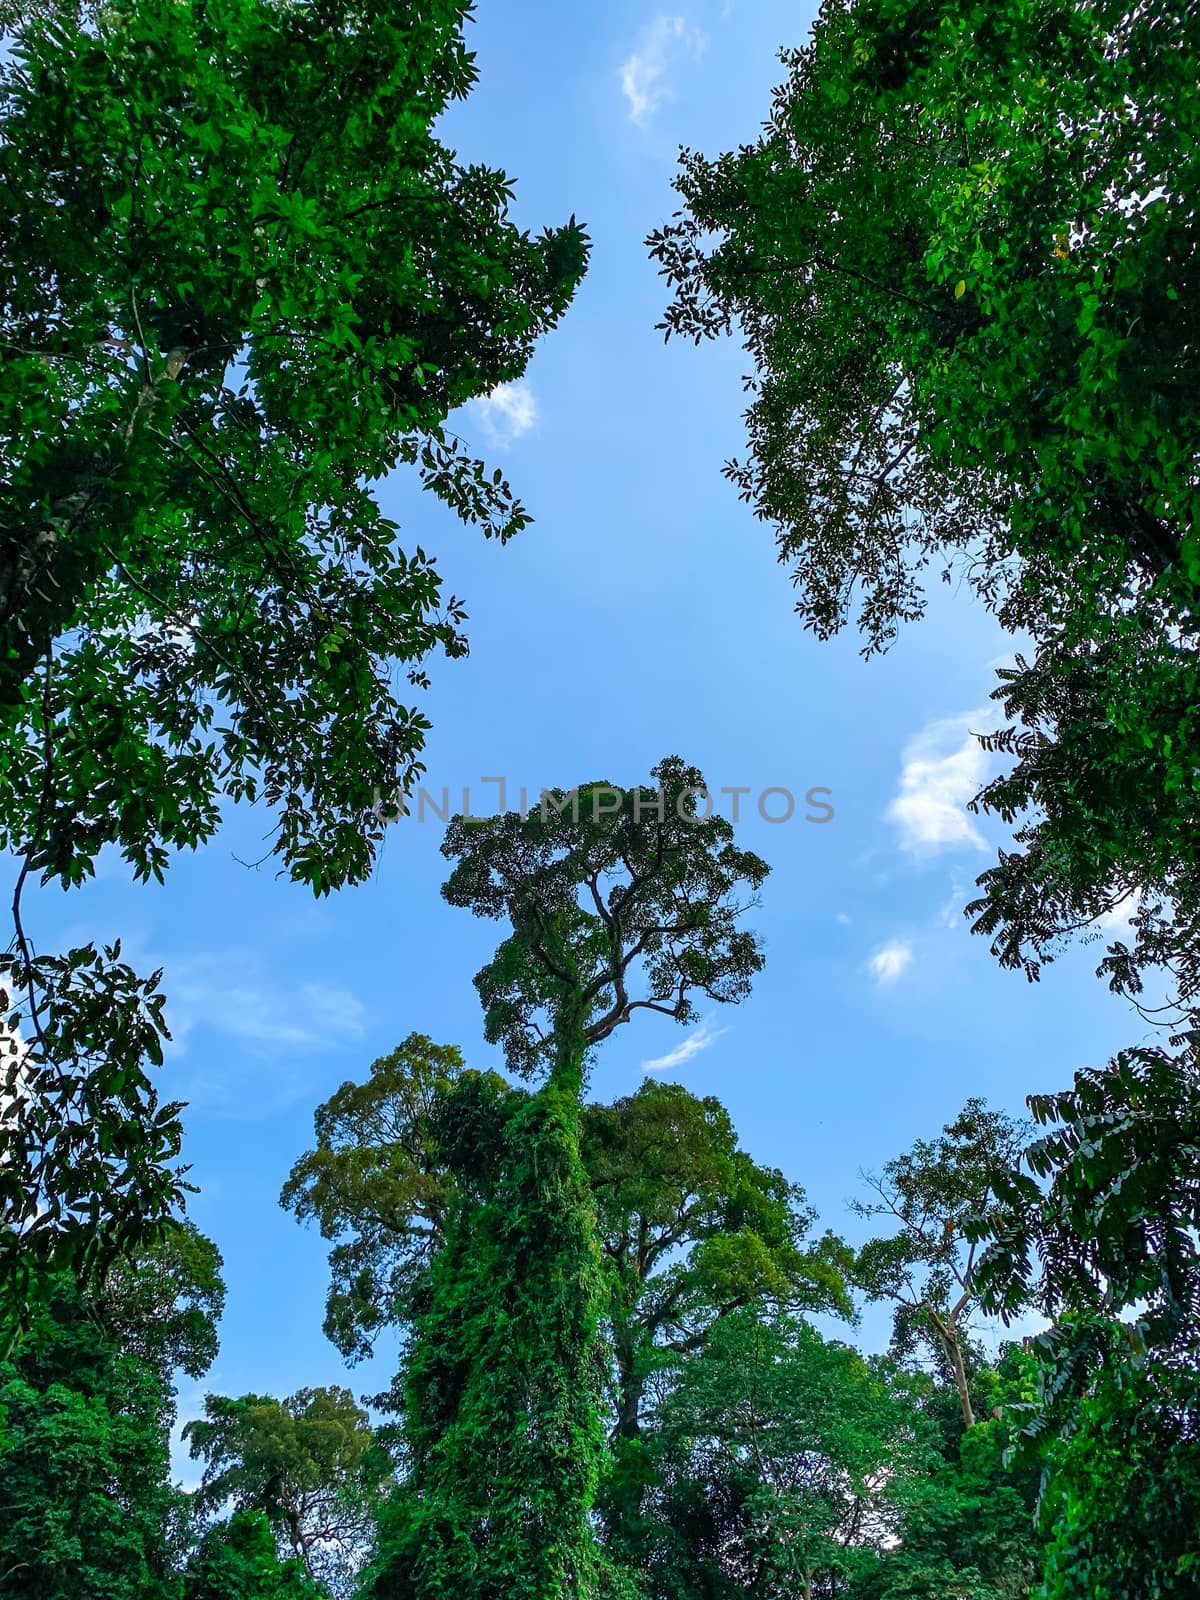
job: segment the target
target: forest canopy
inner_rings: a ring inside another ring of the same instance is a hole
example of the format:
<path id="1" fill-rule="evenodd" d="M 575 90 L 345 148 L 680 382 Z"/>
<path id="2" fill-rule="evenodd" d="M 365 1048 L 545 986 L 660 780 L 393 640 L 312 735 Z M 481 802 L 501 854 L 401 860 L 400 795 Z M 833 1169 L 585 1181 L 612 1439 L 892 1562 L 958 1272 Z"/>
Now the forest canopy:
<path id="1" fill-rule="evenodd" d="M 292 1286 L 348 1369 L 377 1392 L 282 1376 L 304 1333 L 270 1304 L 271 1373 L 226 1381 L 217 1362 L 232 1240 L 189 1216 L 188 1106 L 160 1100 L 170 974 L 136 969 L 144 931 L 125 899 L 119 928 L 54 918 L 47 896 L 116 873 L 148 904 L 180 852 L 209 848 L 236 808 L 267 819 L 265 862 L 309 898 L 376 892 L 389 816 L 424 777 L 433 671 L 467 656 L 466 615 L 425 535 L 391 515 L 395 474 L 431 492 L 453 521 L 504 544 L 532 522 L 516 490 L 455 431 L 462 407 L 514 392 L 544 335 L 564 341 L 592 245 L 576 216 L 530 232 L 507 172 L 449 148 L 446 119 L 477 85 L 469 0 L 44 0 L 0 5 L 0 847 L 10 870 L 12 935 L 0 967 L 0 1596 L 23 1600 L 1187 1600 L 1200 1589 L 1200 752 L 1200 370 L 1200 9 L 1105 0 L 826 0 L 746 142 L 710 157 L 687 147 L 647 247 L 667 340 L 737 336 L 748 361 L 745 453 L 723 470 L 750 512 L 718 509 L 730 596 L 746 524 L 770 526 L 813 649 L 852 628 L 871 663 L 935 608 L 929 580 L 951 582 L 1010 645 L 970 751 L 992 761 L 967 809 L 1005 840 L 955 903 L 1008 978 L 1039 982 L 1073 942 L 1102 942 L 1096 973 L 1129 1020 L 1126 1046 L 1037 1065 L 1000 1029 L 1014 1100 L 989 1105 L 975 1065 L 995 1016 L 924 1027 L 944 1106 L 915 1137 L 898 1027 L 867 1078 L 853 1063 L 873 967 L 831 949 L 789 964 L 786 925 L 803 917 L 792 858 L 758 855 L 753 819 L 714 815 L 703 770 L 681 756 L 543 792 L 541 805 L 448 819 L 441 897 L 391 908 L 384 1014 L 359 1027 L 351 995 L 335 990 L 319 1070 L 290 1061 L 287 1110 L 313 1114 L 277 1169 L 264 1129 L 286 1125 L 257 1094 L 261 1017 L 221 1036 L 255 1106 L 254 1171 L 323 1243 L 327 1274 Z M 607 519 L 570 581 L 541 545 L 521 570 L 522 723 L 574 749 L 550 707 L 617 747 L 614 656 L 637 651 L 639 712 L 613 768 L 693 737 L 652 631 L 689 602 L 681 582 L 640 610 L 657 568 L 622 565 L 609 491 L 628 463 L 569 463 L 574 505 Z M 761 1033 L 738 1031 L 720 1096 L 667 1078 L 724 1033 L 712 1020 L 783 994 L 790 1122 L 770 1100 Z M 819 1072 L 878 1151 L 841 1216 L 818 1216 Z M 668 100 L 667 64 L 704 43 L 684 17 L 658 17 L 618 75 L 636 126 Z M 608 593 L 602 657 L 534 658 L 535 592 L 543 609 Z M 727 748 L 719 668 L 696 656 L 706 760 Z M 746 622 L 722 593 L 689 621 L 702 645 Z M 621 1049 L 656 1030 L 682 1042 L 621 1080 Z M 761 744 L 765 727 L 739 669 L 739 738 Z M 717 467 L 655 450 L 654 472 L 672 483 Z M 274 938 L 265 899 L 224 940 Z M 643 539 L 680 552 L 647 504 Z M 307 1036 L 290 1015 L 274 1034 L 299 1056 Z"/>

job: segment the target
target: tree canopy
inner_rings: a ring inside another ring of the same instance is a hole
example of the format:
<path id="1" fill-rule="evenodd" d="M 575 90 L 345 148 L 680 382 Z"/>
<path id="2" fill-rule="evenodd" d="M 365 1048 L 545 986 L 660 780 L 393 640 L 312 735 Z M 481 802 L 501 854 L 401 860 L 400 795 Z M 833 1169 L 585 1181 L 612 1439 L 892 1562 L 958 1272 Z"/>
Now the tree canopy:
<path id="1" fill-rule="evenodd" d="M 175 1600 L 175 1573 L 186 1539 L 187 1506 L 169 1480 L 169 1445 L 176 1404 L 171 1380 L 178 1369 L 199 1378 L 216 1355 L 215 1321 L 223 1301 L 219 1253 L 191 1227 L 175 1227 L 149 1253 L 115 1262 L 101 1284 L 82 1290 L 70 1273 L 57 1273 L 35 1329 L 0 1369 L 0 1591 L 16 1600 Z"/>
<path id="2" fill-rule="evenodd" d="M 387 1458 L 374 1441 L 368 1417 L 346 1388 L 304 1389 L 282 1401 L 252 1394 L 233 1399 L 211 1394 L 206 1397 L 203 1417 L 188 1422 L 182 1430 L 194 1457 L 205 1460 L 204 1475 L 192 1503 L 201 1516 L 232 1505 L 237 1512 L 263 1515 L 284 1559 L 291 1560 L 327 1593 L 349 1596 L 353 1591 L 357 1572 L 370 1552 L 377 1510 L 387 1479 Z"/>
<path id="3" fill-rule="evenodd" d="M 374 483 L 405 463 L 460 516 L 505 539 L 530 520 L 499 474 L 468 456 L 445 424 L 454 407 L 522 374 L 537 338 L 563 314 L 584 268 L 588 241 L 574 219 L 535 238 L 508 219 L 513 184 L 501 170 L 460 162 L 431 132 L 444 108 L 469 93 L 476 71 L 461 34 L 470 3 L 110 0 L 92 7 L 52 6 L 19 19 L 0 69 L 0 674 L 0 846 L 19 858 L 13 946 L 0 975 L 26 1049 L 4 1109 L 17 1158 L 4 1175 L 5 1214 L 22 1242 L 3 1251 L 5 1306 L 15 1314 L 34 1287 L 35 1264 L 86 1264 L 101 1224 L 115 1221 L 110 1244 L 179 1201 L 177 1107 L 159 1107 L 146 1068 L 162 1062 L 159 975 L 141 979 L 120 958 L 120 944 L 41 954 L 22 908 L 26 882 L 83 884 L 107 845 L 143 880 L 162 877 L 172 854 L 211 838 L 226 800 L 259 800 L 271 809 L 280 868 L 320 894 L 368 875 L 382 832 L 378 799 L 403 794 L 418 774 L 427 718 L 396 686 L 397 668 L 420 690 L 430 653 L 463 654 L 463 603 L 445 592 L 432 557 L 381 512 Z"/>
<path id="4" fill-rule="evenodd" d="M 509 920 L 513 931 L 474 980 L 484 1007 L 487 1040 L 502 1045 L 510 1069 L 525 1077 L 548 1065 L 551 1081 L 577 1089 L 582 1084 L 586 1053 L 640 1009 L 656 1011 L 684 1024 L 694 1021 L 699 996 L 723 1004 L 742 1000 L 763 961 L 756 940 L 738 921 L 751 901 L 738 898 L 741 885 L 757 891 L 770 869 L 758 857 L 734 845 L 732 824 L 698 809 L 706 790 L 702 774 L 672 755 L 651 770 L 652 785 L 618 788 L 603 780 L 557 793 L 532 813 L 507 812 L 494 819 L 455 818 L 447 831 L 442 853 L 456 864 L 442 891 L 448 901 L 488 918 Z"/>
<path id="5" fill-rule="evenodd" d="M 406 1318 L 413 1290 L 442 1235 L 454 1191 L 454 1180 L 438 1148 L 434 1119 L 439 1096 L 462 1077 L 466 1066 L 457 1047 L 435 1045 L 427 1036 L 413 1033 L 388 1055 L 373 1061 L 365 1083 L 346 1082 L 314 1113 L 315 1148 L 296 1159 L 279 1201 L 302 1222 L 317 1220 L 323 1237 L 333 1242 L 324 1331 L 350 1362 L 371 1355 L 377 1331 Z"/>
<path id="6" fill-rule="evenodd" d="M 1112 936 L 1100 969 L 1118 990 L 1137 997 L 1151 973 L 1188 1012 L 1200 992 L 1196 853 L 1197 545 L 1197 184 L 1200 35 L 1192 9 L 1026 0 L 962 7 L 935 0 L 829 0 L 806 47 L 783 52 L 786 75 L 761 138 L 712 160 L 685 151 L 676 185 L 685 209 L 648 241 L 675 295 L 663 327 L 696 340 L 738 327 L 751 357 L 748 459 L 725 469 L 759 515 L 777 527 L 781 559 L 792 566 L 801 618 L 824 638 L 855 616 L 872 651 L 923 612 L 926 569 L 958 573 L 1007 626 L 1034 639 L 994 693 L 1008 721 L 991 739 L 1016 765 L 984 789 L 979 804 L 1020 827 L 968 912 L 1001 961 L 1034 977 L 1066 939 L 1120 907 L 1130 913 L 1130 935 Z"/>

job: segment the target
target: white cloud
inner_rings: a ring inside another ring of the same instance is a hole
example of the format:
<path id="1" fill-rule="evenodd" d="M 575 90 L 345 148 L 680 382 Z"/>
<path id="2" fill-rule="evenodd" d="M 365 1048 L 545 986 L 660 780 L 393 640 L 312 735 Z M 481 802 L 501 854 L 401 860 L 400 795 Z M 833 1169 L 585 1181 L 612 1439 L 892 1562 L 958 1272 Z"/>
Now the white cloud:
<path id="1" fill-rule="evenodd" d="M 964 909 L 968 892 L 962 883 L 956 880 L 948 898 L 939 911 L 937 919 L 943 927 L 953 930 L 961 927 L 965 924 Z"/>
<path id="2" fill-rule="evenodd" d="M 1100 915 L 1096 920 L 1097 927 L 1112 932 L 1119 931 L 1130 931 L 1132 918 L 1140 908 L 1142 897 L 1141 889 L 1134 889 L 1125 894 L 1110 910 Z"/>
<path id="3" fill-rule="evenodd" d="M 644 129 L 653 113 L 673 94 L 666 80 L 668 71 L 681 59 L 700 57 L 707 44 L 707 37 L 698 29 L 688 25 L 681 16 L 663 16 L 657 18 L 640 33 L 636 48 L 619 69 L 621 89 L 629 104 L 630 121 Z"/>
<path id="4" fill-rule="evenodd" d="M 235 949 L 220 955 L 205 954 L 169 959 L 165 963 L 166 1018 L 173 1038 L 167 1046 L 169 1094 L 204 1113 L 250 1120 L 270 1115 L 312 1092 L 329 1059 L 365 1032 L 366 1011 L 356 996 L 344 987 L 306 977 L 274 980 L 250 951 Z"/>
<path id="5" fill-rule="evenodd" d="M 263 978 L 254 959 L 243 951 L 221 956 L 200 955 L 168 962 L 163 986 L 168 996 L 167 1012 L 176 1055 L 185 1050 L 189 1035 L 200 1025 L 227 1036 L 262 1046 L 313 1048 L 328 1042 L 332 1034 L 362 1035 L 366 1013 L 359 999 L 343 988 L 313 981 L 276 985 Z"/>
<path id="6" fill-rule="evenodd" d="M 868 967 L 877 983 L 881 985 L 889 985 L 896 982 L 912 961 L 913 951 L 911 944 L 905 941 L 894 940 L 885 945 L 869 958 Z"/>
<path id="7" fill-rule="evenodd" d="M 727 1032 L 728 1028 L 712 1029 L 712 1018 L 705 1018 L 698 1026 L 691 1030 L 679 1044 L 664 1056 L 643 1061 L 642 1066 L 645 1071 L 667 1070 L 683 1065 L 708 1048 Z"/>
<path id="8" fill-rule="evenodd" d="M 535 397 L 528 383 L 521 380 L 501 384 L 473 402 L 485 430 L 492 442 L 500 444 L 509 443 L 530 431 L 536 425 L 538 412 Z"/>
<path id="9" fill-rule="evenodd" d="M 986 844 L 964 807 L 978 792 L 986 778 L 988 758 L 969 728 L 987 719 L 988 711 L 974 711 L 930 722 L 905 748 L 898 792 L 885 815 L 901 829 L 901 846 L 912 853 L 925 855 L 962 848 L 987 849 Z"/>
<path id="10" fill-rule="evenodd" d="M 851 925 L 851 919 L 845 912 L 837 912 L 836 919 L 839 925 L 846 926 Z"/>

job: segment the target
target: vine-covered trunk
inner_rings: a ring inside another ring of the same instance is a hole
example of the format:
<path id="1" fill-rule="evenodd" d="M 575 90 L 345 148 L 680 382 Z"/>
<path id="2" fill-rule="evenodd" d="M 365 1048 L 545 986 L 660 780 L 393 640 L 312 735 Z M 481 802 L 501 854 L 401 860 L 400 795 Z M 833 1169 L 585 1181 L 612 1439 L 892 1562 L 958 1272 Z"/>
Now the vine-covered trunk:
<path id="1" fill-rule="evenodd" d="M 485 1175 L 462 1173 L 465 1199 L 451 1221 L 414 1322 L 406 1370 L 406 1433 L 413 1461 L 412 1477 L 384 1529 L 373 1594 L 386 1600 L 589 1600 L 597 1560 L 589 1522 L 602 1455 L 596 1334 L 601 1283 L 593 1200 L 579 1152 L 579 1091 L 582 1081 L 582 1048 L 574 1062 L 566 1048 L 548 1084 L 483 1140 Z"/>

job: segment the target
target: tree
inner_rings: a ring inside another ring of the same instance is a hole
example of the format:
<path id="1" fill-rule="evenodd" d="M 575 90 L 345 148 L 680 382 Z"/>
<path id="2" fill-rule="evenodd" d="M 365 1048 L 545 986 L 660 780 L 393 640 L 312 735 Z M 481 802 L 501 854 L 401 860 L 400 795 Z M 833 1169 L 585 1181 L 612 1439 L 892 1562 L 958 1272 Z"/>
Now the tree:
<path id="1" fill-rule="evenodd" d="M 581 1150 L 595 1197 L 608 1292 L 607 1324 L 612 1341 L 615 1372 L 615 1439 L 637 1438 L 648 1379 L 664 1359 L 701 1348 L 717 1319 L 765 1298 L 791 1309 L 854 1315 L 843 1274 L 849 1252 L 831 1233 L 812 1244 L 805 1238 L 815 1219 L 801 1188 L 778 1171 L 759 1167 L 739 1146 L 727 1111 L 714 1097 L 696 1098 L 680 1085 L 647 1080 L 634 1095 L 584 1109 Z"/>
<path id="2" fill-rule="evenodd" d="M 240 1512 L 262 1513 L 285 1555 L 325 1589 L 339 1595 L 352 1593 L 356 1573 L 368 1555 L 378 1505 L 385 1488 L 387 1461 L 375 1445 L 367 1415 L 343 1387 L 304 1389 L 282 1401 L 250 1394 L 237 1399 L 206 1395 L 204 1417 L 188 1422 L 183 1431 L 194 1457 L 205 1459 L 204 1476 L 194 1498 L 198 1511 L 211 1513 L 230 1503 Z"/>
<path id="3" fill-rule="evenodd" d="M 1190 339 L 1196 228 L 1189 178 L 1198 162 L 1190 132 L 1200 107 L 1192 67 L 1196 22 L 1104 3 L 1086 9 L 1011 0 L 1001 12 L 934 1 L 840 0 L 823 8 L 809 47 L 782 53 L 788 75 L 760 141 L 712 162 L 686 151 L 676 186 L 687 208 L 650 245 L 676 295 L 664 328 L 698 339 L 740 324 L 758 368 L 748 420 L 755 465 L 726 469 L 762 516 L 778 525 L 784 558 L 797 560 L 802 614 L 823 632 L 841 626 L 853 588 L 865 589 L 863 619 L 875 644 L 916 607 L 912 580 L 934 552 L 970 547 L 983 555 L 977 581 L 1022 621 L 1022 576 L 1037 577 L 1033 606 L 1073 585 L 1071 622 L 1093 604 L 1105 614 L 1130 579 L 1171 575 L 1155 596 L 1184 598 L 1196 578 L 1187 531 L 1194 523 L 1195 352 Z"/>
<path id="4" fill-rule="evenodd" d="M 872 1239 L 859 1251 L 852 1276 L 872 1299 L 891 1299 L 896 1305 L 896 1349 L 901 1354 L 909 1352 L 916 1340 L 927 1339 L 953 1375 L 965 1426 L 972 1426 L 976 1420 L 970 1392 L 968 1320 L 979 1299 L 976 1270 L 980 1248 L 968 1225 L 995 1210 L 994 1195 L 1020 1151 L 1025 1131 L 1003 1112 L 989 1111 L 982 1100 L 972 1099 L 936 1140 L 919 1140 L 910 1152 L 887 1163 L 880 1177 L 869 1180 L 879 1199 L 852 1205 L 865 1218 L 883 1217 L 900 1225 L 893 1237 Z"/>
<path id="5" fill-rule="evenodd" d="M 664 328 L 697 340 L 739 326 L 754 363 L 748 461 L 725 469 L 760 517 L 775 525 L 806 625 L 828 637 L 856 614 L 870 651 L 923 611 L 923 572 L 934 562 L 956 569 L 1007 626 L 1033 636 L 1037 653 L 1002 675 L 996 695 L 1012 725 L 992 738 L 1018 765 L 983 791 L 979 804 L 1022 827 L 968 911 L 1001 960 L 1034 977 L 1063 941 L 1124 903 L 1135 937 L 1113 939 L 1100 969 L 1119 990 L 1137 996 L 1149 968 L 1168 976 L 1186 1013 L 1200 1001 L 1200 880 L 1195 845 L 1200 545 L 1197 541 L 1197 155 L 1199 22 L 1193 10 L 1009 0 L 1002 7 L 931 0 L 834 0 L 823 7 L 808 47 L 783 54 L 787 75 L 760 140 L 711 161 L 686 151 L 677 185 L 685 211 L 648 241 L 675 294 Z"/>
<path id="6" fill-rule="evenodd" d="M 825 1342 L 805 1321 L 784 1316 L 765 1319 L 748 1307 L 720 1321 L 705 1348 L 680 1363 L 653 1442 L 658 1484 L 653 1506 L 659 1535 L 649 1565 L 649 1591 L 655 1600 L 681 1600 L 694 1596 L 753 1596 L 757 1600 L 787 1600 L 844 1593 L 857 1571 L 870 1570 L 894 1534 L 898 1519 L 894 1492 L 906 1475 L 924 1467 L 929 1447 L 900 1379 L 884 1362 L 868 1362 L 847 1346 Z"/>
<path id="7" fill-rule="evenodd" d="M 1070 1091 L 1029 1098 L 1034 1119 L 1043 1131 L 1025 1151 L 1021 1165 L 997 1185 L 997 1208 L 974 1232 L 986 1244 L 978 1268 L 983 1303 L 1007 1319 L 1032 1309 L 1051 1323 L 1032 1343 L 1039 1367 L 1038 1393 L 1025 1410 L 1021 1441 L 1027 1454 L 1047 1465 L 1044 1517 L 1055 1538 L 1046 1592 L 1064 1600 L 1088 1593 L 1184 1595 L 1194 1588 L 1200 1553 L 1194 1533 L 1200 1514 L 1200 1410 L 1194 1353 L 1200 1321 L 1200 1271 L 1195 1240 L 1200 1219 L 1200 1100 L 1193 1033 L 1177 1053 L 1145 1048 L 1122 1052 L 1104 1070 L 1080 1070 Z"/>
<path id="8" fill-rule="evenodd" d="M 443 856 L 458 861 L 442 891 L 448 902 L 494 920 L 508 919 L 513 931 L 474 980 L 484 1008 L 486 1040 L 502 1046 L 509 1069 L 524 1078 L 546 1068 L 548 1085 L 577 1098 L 584 1083 L 587 1054 L 640 1008 L 664 1014 L 685 1025 L 696 1020 L 698 995 L 720 1004 L 742 1000 L 763 961 L 754 936 L 737 924 L 747 906 L 736 898 L 740 883 L 757 891 L 769 870 L 759 858 L 734 846 L 732 827 L 721 817 L 700 815 L 696 801 L 707 793 L 701 772 L 669 756 L 651 771 L 656 786 L 622 789 L 601 781 L 545 797 L 536 813 L 508 812 L 494 819 L 453 818 L 442 847 Z M 644 991 L 631 994 L 632 982 L 641 975 Z"/>
<path id="9" fill-rule="evenodd" d="M 756 1164 L 739 1148 L 728 1114 L 715 1098 L 697 1099 L 681 1086 L 647 1081 L 637 1093 L 609 1105 L 585 1104 L 581 1115 L 581 1156 L 595 1201 L 608 1290 L 605 1320 L 616 1366 L 617 1432 L 634 1436 L 654 1349 L 665 1336 L 679 1349 L 699 1343 L 712 1318 L 768 1292 L 794 1305 L 851 1314 L 842 1279 L 839 1242 L 828 1236 L 812 1245 L 806 1237 L 814 1219 L 799 1186 Z M 318 1219 L 323 1236 L 333 1241 L 325 1330 L 349 1361 L 369 1355 L 379 1329 L 408 1321 L 414 1292 L 441 1238 L 456 1189 L 434 1130 L 451 1120 L 443 1102 L 467 1076 L 460 1052 L 413 1033 L 394 1052 L 372 1063 L 365 1083 L 346 1082 L 314 1114 L 316 1146 L 296 1160 L 280 1199 L 301 1220 Z M 490 1088 L 515 1108 L 524 1096 L 493 1077 Z"/>
<path id="10" fill-rule="evenodd" d="M 727 1110 L 713 1097 L 699 1099 L 680 1086 L 648 1079 L 634 1095 L 584 1109 L 581 1152 L 592 1183 L 605 1276 L 604 1336 L 609 1345 L 610 1454 L 597 1505 L 605 1527 L 605 1548 L 628 1567 L 639 1564 L 653 1507 L 646 1502 L 653 1468 L 642 1430 L 653 1425 L 669 1373 L 681 1355 L 703 1350 L 720 1320 L 745 1306 L 767 1303 L 797 1311 L 828 1311 L 851 1319 L 854 1314 L 844 1275 L 850 1252 L 829 1233 L 814 1242 L 807 1237 L 815 1218 L 800 1188 L 777 1171 L 760 1167 L 739 1147 Z"/>
<path id="11" fill-rule="evenodd" d="M 367 1593 L 376 1600 L 453 1594 L 466 1600 L 593 1600 L 598 1563 L 589 1521 L 604 1447 L 597 1402 L 603 1376 L 596 1336 L 602 1285 L 591 1195 L 578 1152 L 578 1106 L 563 1094 L 514 1095 L 495 1075 L 467 1075 L 447 1098 L 436 1135 L 456 1188 L 443 1239 L 412 1302 L 409 1328 L 393 1404 L 402 1412 L 402 1453 L 407 1474 L 380 1522 L 380 1559 Z"/>
<path id="12" fill-rule="evenodd" d="M 503 172 L 458 162 L 430 131 L 446 105 L 469 92 L 476 70 L 461 36 L 470 3 L 110 0 L 95 6 L 55 5 L 21 17 L 0 71 L 0 186 L 4 194 L 0 330 L 0 846 L 18 857 L 13 948 L 0 975 L 28 1047 L 7 1091 L 13 1180 L 4 1184 L 4 1307 L 19 1310 L 43 1267 L 89 1267 L 101 1225 L 119 1218 L 110 1247 L 179 1202 L 177 1107 L 158 1107 L 145 1068 L 162 1060 L 158 978 L 138 979 L 114 946 L 38 954 L 21 908 L 29 880 L 81 885 L 107 844 L 143 879 L 162 878 L 171 854 L 212 837 L 224 800 L 260 799 L 273 808 L 280 868 L 319 894 L 367 877 L 382 831 L 379 799 L 399 800 L 419 773 L 426 718 L 391 685 L 397 663 L 421 689 L 430 652 L 464 653 L 463 610 L 420 545 L 403 552 L 371 484 L 402 462 L 462 517 L 505 539 L 530 520 L 500 477 L 466 455 L 445 424 L 454 407 L 522 374 L 537 338 L 563 314 L 585 265 L 587 239 L 573 221 L 534 240 L 507 219 L 512 186 Z"/>
<path id="13" fill-rule="evenodd" d="M 680 1086 L 650 1081 L 610 1106 L 587 1103 L 581 1112 L 580 1153 L 596 1212 L 602 1271 L 600 1326 L 605 1368 L 604 1411 L 611 1432 L 598 1508 L 607 1526 L 607 1550 L 634 1536 L 643 1490 L 639 1436 L 657 1372 L 679 1353 L 700 1348 L 715 1320 L 766 1295 L 793 1308 L 853 1314 L 844 1281 L 845 1249 L 834 1237 L 807 1238 L 814 1219 L 799 1186 L 758 1165 L 739 1147 L 728 1114 L 715 1098 L 698 1099 Z M 385 1325 L 409 1326 L 423 1278 L 464 1184 L 479 1193 L 480 1157 L 475 1153 L 456 1183 L 446 1153 L 462 1151 L 468 1127 L 482 1147 L 529 1098 L 494 1074 L 466 1074 L 459 1052 L 412 1034 L 396 1051 L 373 1064 L 365 1084 L 346 1083 L 315 1113 L 317 1147 L 297 1160 L 280 1199 L 302 1219 L 318 1217 L 324 1236 L 334 1240 L 325 1327 L 350 1360 L 370 1353 L 374 1336 Z M 376 1402 L 402 1414 L 404 1394 L 394 1389 Z"/>
<path id="14" fill-rule="evenodd" d="M 227 1523 L 215 1524 L 204 1536 L 197 1551 L 190 1558 L 182 1580 L 182 1600 L 323 1600 L 323 1592 L 313 1583 L 303 1563 L 293 1558 L 281 1563 L 277 1553 L 276 1540 L 265 1515 L 244 1510 L 236 1512 Z"/>
<path id="15" fill-rule="evenodd" d="M 1045 1541 L 1035 1527 L 1041 1473 L 1038 1462 L 1011 1462 L 1016 1424 L 1035 1389 L 1034 1359 L 1015 1346 L 1008 1346 L 995 1367 L 980 1368 L 973 1376 L 974 1390 L 981 1402 L 979 1422 L 965 1427 L 955 1384 L 927 1380 L 910 1391 L 921 1425 L 929 1429 L 937 1448 L 925 1470 L 910 1473 L 893 1485 L 898 1516 L 896 1538 L 873 1568 L 858 1576 L 852 1590 L 853 1600 L 1021 1600 L 1033 1593 L 1043 1568 Z"/>
<path id="16" fill-rule="evenodd" d="M 701 773 L 670 757 L 653 770 L 657 790 L 594 784 L 545 799 L 538 813 L 451 822 L 442 852 L 456 864 L 443 890 L 449 902 L 509 923 L 512 931 L 476 978 L 489 1042 L 502 1043 L 509 1068 L 522 1077 L 545 1072 L 542 1088 L 514 1103 L 501 1079 L 465 1078 L 446 1102 L 436 1137 L 460 1193 L 415 1312 L 402 1378 L 410 1479 L 390 1507 L 371 1593 L 379 1597 L 455 1594 L 466 1600 L 584 1600 L 606 1582 L 589 1523 L 604 1447 L 598 1412 L 602 1367 L 596 1333 L 603 1291 L 594 1201 L 580 1154 L 580 1102 L 590 1052 L 638 1008 L 692 1020 L 697 992 L 719 1003 L 740 1000 L 763 961 L 753 936 L 739 927 L 738 885 L 759 886 L 768 870 L 757 857 L 737 849 L 725 819 L 698 815 Z"/>
<path id="17" fill-rule="evenodd" d="M 133 1255 L 121 1257 L 111 1266 L 99 1289 L 88 1296 L 94 1312 L 123 1350 L 151 1364 L 164 1376 L 181 1371 L 196 1380 L 209 1370 L 218 1353 L 217 1326 L 224 1308 L 225 1288 L 221 1274 L 222 1258 L 215 1245 L 191 1223 L 177 1219 Z"/>
<path id="18" fill-rule="evenodd" d="M 466 1068 L 456 1047 L 434 1045 L 427 1036 L 412 1033 L 390 1054 L 372 1063 L 366 1083 L 346 1082 L 314 1112 L 315 1147 L 296 1160 L 279 1199 L 301 1221 L 318 1220 L 322 1237 L 335 1242 L 329 1256 L 331 1280 L 326 1303 L 325 1332 L 349 1362 L 371 1355 L 377 1331 L 407 1318 L 411 1296 L 443 1232 L 454 1184 L 433 1140 L 432 1121 L 437 1094 L 458 1081 Z"/>
<path id="19" fill-rule="evenodd" d="M 5 1436 L 0 1446 L 0 1591 L 16 1600 L 175 1600 L 174 1573 L 182 1543 L 185 1504 L 169 1480 L 170 1429 L 175 1415 L 171 1376 L 178 1369 L 200 1377 L 216 1353 L 214 1320 L 221 1306 L 220 1258 L 211 1244 L 189 1227 L 175 1228 L 147 1257 L 116 1262 L 102 1285 L 85 1290 L 61 1272 L 37 1327 L 0 1369 L 0 1396 Z"/>

